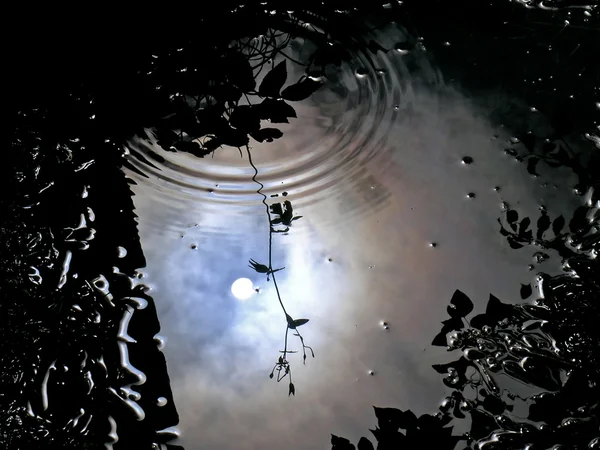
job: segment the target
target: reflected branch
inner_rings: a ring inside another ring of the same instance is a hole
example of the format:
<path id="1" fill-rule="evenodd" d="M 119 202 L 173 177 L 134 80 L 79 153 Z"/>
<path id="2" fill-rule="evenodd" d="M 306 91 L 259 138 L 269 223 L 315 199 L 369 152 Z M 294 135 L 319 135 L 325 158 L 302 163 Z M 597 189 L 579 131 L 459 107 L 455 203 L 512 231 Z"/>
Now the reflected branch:
<path id="1" fill-rule="evenodd" d="M 277 282 L 275 273 L 286 268 L 273 269 L 272 260 L 272 252 L 273 234 L 279 232 L 287 232 L 293 221 L 298 219 L 302 216 L 293 216 L 293 209 L 290 201 L 285 201 L 285 210 L 279 203 L 270 206 L 267 202 L 267 197 L 262 191 L 265 187 L 257 178 L 258 174 L 258 170 L 253 161 L 249 146 L 246 147 L 249 162 L 254 171 L 252 180 L 261 187 L 256 191 L 262 198 L 269 224 L 268 259 L 268 265 L 259 264 L 253 258 L 249 262 L 249 266 L 258 272 L 267 274 L 267 282 L 272 277 L 279 303 L 286 317 L 286 325 L 284 341 L 284 349 L 281 353 L 269 376 L 273 378 L 276 371 L 278 383 L 288 375 L 290 380 L 289 387 L 289 395 L 295 395 L 295 387 L 292 381 L 291 367 L 286 355 L 297 352 L 288 349 L 288 334 L 290 329 L 294 330 L 294 336 L 298 337 L 302 345 L 303 357 L 303 363 L 306 363 L 307 354 L 306 351 L 309 350 L 314 359 L 314 352 L 311 346 L 306 345 L 303 337 L 298 330 L 298 327 L 308 322 L 308 319 L 298 319 L 294 320 L 288 313 L 283 303 Z M 282 224 L 287 226 L 284 230 L 275 230 L 273 224 Z M 271 213 L 272 211 L 281 217 L 273 219 Z"/>

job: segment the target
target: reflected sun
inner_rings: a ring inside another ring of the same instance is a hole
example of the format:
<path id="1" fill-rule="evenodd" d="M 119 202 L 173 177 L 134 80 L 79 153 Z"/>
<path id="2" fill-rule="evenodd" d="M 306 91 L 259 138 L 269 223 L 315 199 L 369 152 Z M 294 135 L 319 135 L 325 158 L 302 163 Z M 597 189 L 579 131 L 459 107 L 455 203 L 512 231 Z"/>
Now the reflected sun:
<path id="1" fill-rule="evenodd" d="M 231 287 L 231 291 L 234 296 L 235 297 L 240 300 L 245 300 L 251 297 L 255 292 L 253 284 L 251 280 L 247 278 L 237 278 L 233 283 Z"/>

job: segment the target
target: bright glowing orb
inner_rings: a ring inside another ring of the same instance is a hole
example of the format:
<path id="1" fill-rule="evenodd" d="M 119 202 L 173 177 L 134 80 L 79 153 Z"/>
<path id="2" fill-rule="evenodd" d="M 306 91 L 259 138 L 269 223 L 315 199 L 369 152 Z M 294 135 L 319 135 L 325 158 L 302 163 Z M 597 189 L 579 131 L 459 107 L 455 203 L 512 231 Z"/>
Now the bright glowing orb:
<path id="1" fill-rule="evenodd" d="M 251 280 L 247 278 L 239 278 L 232 283 L 231 290 L 232 294 L 238 299 L 245 300 L 251 297 L 255 293 L 254 289 L 253 284 Z"/>

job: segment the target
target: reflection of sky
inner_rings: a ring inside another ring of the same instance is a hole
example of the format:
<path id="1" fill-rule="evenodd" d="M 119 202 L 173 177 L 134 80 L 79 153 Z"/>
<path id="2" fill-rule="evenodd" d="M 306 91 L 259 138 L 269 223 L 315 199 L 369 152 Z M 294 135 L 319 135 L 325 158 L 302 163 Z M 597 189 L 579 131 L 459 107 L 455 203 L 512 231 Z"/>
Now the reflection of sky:
<path id="1" fill-rule="evenodd" d="M 455 289 L 460 289 L 473 299 L 477 308 L 483 308 L 490 292 L 505 301 L 518 301 L 520 283 L 531 282 L 536 272 L 530 272 L 531 250 L 513 251 L 498 232 L 501 198 L 536 221 L 538 204 L 547 204 L 551 218 L 575 203 L 567 188 L 574 181 L 563 179 L 559 190 L 543 187 L 518 163 L 502 152 L 501 143 L 511 136 L 486 124 L 486 111 L 475 111 L 466 100 L 447 87 L 440 91 L 415 91 L 412 118 L 394 122 L 388 137 L 387 157 L 364 162 L 360 184 L 342 180 L 349 188 L 314 202 L 295 201 L 293 189 L 289 197 L 302 219 L 295 222 L 289 235 L 274 235 L 273 266 L 287 269 L 276 274 L 284 302 L 292 317 L 311 319 L 300 330 L 317 355 L 303 366 L 301 354 L 290 356 L 297 395 L 288 399 L 286 383 L 278 384 L 267 377 L 283 346 L 285 323 L 272 283 L 246 266 L 250 258 L 267 263 L 268 225 L 260 197 L 243 213 L 228 215 L 227 208 L 203 208 L 202 201 L 156 203 L 148 187 L 133 185 L 142 241 L 148 263 L 146 271 L 158 309 L 176 404 L 181 416 L 182 443 L 188 449 L 258 449 L 282 446 L 297 449 L 329 448 L 330 432 L 356 441 L 376 424 L 371 405 L 413 409 L 417 413 L 434 412 L 446 389 L 430 365 L 450 360 L 444 350 L 429 346 L 447 315 L 446 306 Z M 299 113 L 302 129 L 286 134 L 281 142 L 261 146 L 258 163 L 279 157 L 277 148 L 296 145 L 292 140 L 321 135 Z M 249 277 L 261 292 L 242 302 L 234 298 L 229 287 L 239 277 Z M 550 261 L 536 270 L 555 271 L 559 265 Z M 465 154 L 474 158 L 473 165 L 460 164 Z M 380 203 L 368 209 L 369 201 L 378 198 Z M 389 330 L 383 330 L 382 321 L 389 322 Z M 292 348 L 298 349 L 298 342 L 291 338 Z M 508 100 L 498 97 L 496 107 Z"/>

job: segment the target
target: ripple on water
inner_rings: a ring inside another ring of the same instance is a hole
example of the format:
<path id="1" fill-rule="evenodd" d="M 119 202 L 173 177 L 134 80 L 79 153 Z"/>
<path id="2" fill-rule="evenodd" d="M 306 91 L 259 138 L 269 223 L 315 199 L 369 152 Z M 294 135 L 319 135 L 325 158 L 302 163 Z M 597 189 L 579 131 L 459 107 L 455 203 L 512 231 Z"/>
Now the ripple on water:
<path id="1" fill-rule="evenodd" d="M 291 102 L 299 117 L 288 124 L 276 124 L 284 133 L 284 137 L 272 143 L 251 142 L 250 152 L 259 172 L 258 180 L 265 186 L 262 192 L 270 198 L 287 190 L 295 208 L 316 205 L 325 201 L 340 205 L 339 198 L 344 197 L 344 207 L 330 215 L 330 220 L 339 222 L 357 215 L 364 215 L 391 197 L 379 181 L 393 165 L 393 146 L 389 144 L 391 126 L 410 114 L 413 91 L 413 67 L 421 66 L 418 62 L 425 59 L 418 49 L 400 53 L 394 50 L 397 43 L 407 39 L 400 28 L 394 26 L 359 38 L 363 44 L 354 46 L 364 50 L 353 53 L 351 60 L 338 69 L 325 70 L 320 78 L 324 86 L 304 102 Z M 136 181 L 135 192 L 143 191 L 153 204 L 166 204 L 175 208 L 184 207 L 192 202 L 204 212 L 217 211 L 221 215 L 264 215 L 257 184 L 251 180 L 254 174 L 245 149 L 226 147 L 219 149 L 211 156 L 199 159 L 189 154 L 168 152 L 159 147 L 151 130 L 144 135 L 130 141 L 127 158 L 131 165 L 148 177 L 143 177 L 126 168 L 127 175 Z M 289 83 L 293 83 L 302 75 L 304 68 L 287 60 Z M 304 56 L 293 50 L 300 47 L 293 40 L 285 52 L 300 60 Z M 375 40 L 387 51 L 370 52 L 366 43 Z M 419 79 L 435 79 L 433 72 L 425 76 L 419 73 Z"/>

